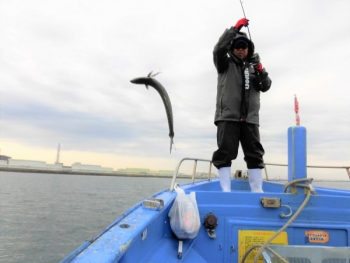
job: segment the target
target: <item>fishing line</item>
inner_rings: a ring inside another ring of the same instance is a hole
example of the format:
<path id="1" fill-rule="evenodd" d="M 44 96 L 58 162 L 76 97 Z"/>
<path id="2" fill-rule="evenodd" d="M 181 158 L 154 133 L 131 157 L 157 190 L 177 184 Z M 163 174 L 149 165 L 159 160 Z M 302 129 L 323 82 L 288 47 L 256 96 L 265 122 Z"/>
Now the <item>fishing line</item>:
<path id="1" fill-rule="evenodd" d="M 245 18 L 247 19 L 246 15 L 245 14 L 244 7 L 243 9 L 243 4 L 242 0 L 239 0 L 242 8 L 243 13 Z M 247 26 L 248 32 L 250 40 L 251 42 L 252 40 L 250 32 L 248 25 Z"/>

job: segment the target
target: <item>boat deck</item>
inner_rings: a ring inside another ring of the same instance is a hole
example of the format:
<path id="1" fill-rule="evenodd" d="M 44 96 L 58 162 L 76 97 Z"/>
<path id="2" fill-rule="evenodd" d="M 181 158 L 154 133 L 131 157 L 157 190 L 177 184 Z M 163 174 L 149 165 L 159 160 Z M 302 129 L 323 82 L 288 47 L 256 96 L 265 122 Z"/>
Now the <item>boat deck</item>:
<path id="1" fill-rule="evenodd" d="M 247 179 L 238 179 L 232 180 L 232 191 L 228 193 L 221 191 L 218 179 L 187 184 L 181 186 L 187 193 L 195 191 L 201 222 L 207 214 L 212 213 L 218 218 L 218 225 L 215 230 L 216 238 L 214 239 L 209 237 L 203 225 L 196 238 L 192 240 L 183 240 L 183 250 L 182 259 L 178 259 L 178 248 L 179 240 L 171 231 L 168 215 L 170 209 L 176 196 L 175 192 L 166 190 L 151 197 L 163 200 L 164 206 L 159 209 L 153 209 L 147 208 L 141 203 L 126 213 L 124 217 L 114 223 L 102 234 L 91 243 L 86 245 L 83 252 L 74 256 L 73 262 L 214 262 L 240 262 L 247 249 L 256 243 L 263 243 L 277 231 L 284 226 L 305 200 L 304 188 L 296 187 L 293 193 L 284 193 L 284 185 L 273 182 L 264 182 L 264 193 L 251 193 Z M 349 247 L 350 233 L 350 191 L 316 188 L 316 192 L 310 198 L 305 207 L 298 216 L 271 244 L 309 246 Z M 276 208 L 267 208 L 262 206 L 260 198 L 267 198 L 280 199 L 282 207 Z M 321 233 L 317 240 L 312 236 L 317 233 Z M 289 215 L 281 218 L 282 214 Z"/>

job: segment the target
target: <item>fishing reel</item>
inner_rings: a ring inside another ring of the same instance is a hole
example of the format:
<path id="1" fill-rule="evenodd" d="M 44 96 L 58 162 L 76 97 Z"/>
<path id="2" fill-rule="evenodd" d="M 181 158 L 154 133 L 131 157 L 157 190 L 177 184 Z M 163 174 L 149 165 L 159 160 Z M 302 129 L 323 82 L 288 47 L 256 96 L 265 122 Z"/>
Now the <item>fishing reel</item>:
<path id="1" fill-rule="evenodd" d="M 251 58 L 251 61 L 250 61 L 252 65 L 252 66 L 256 66 L 260 64 L 260 57 L 258 53 L 254 53 Z"/>
<path id="2" fill-rule="evenodd" d="M 260 57 L 258 53 L 254 53 L 251 58 L 251 61 L 250 62 L 253 67 L 257 66 L 261 63 L 260 61 Z M 262 91 L 263 88 L 262 83 L 260 77 L 259 71 L 257 70 L 255 70 L 255 74 L 258 78 L 259 82 L 259 85 Z"/>

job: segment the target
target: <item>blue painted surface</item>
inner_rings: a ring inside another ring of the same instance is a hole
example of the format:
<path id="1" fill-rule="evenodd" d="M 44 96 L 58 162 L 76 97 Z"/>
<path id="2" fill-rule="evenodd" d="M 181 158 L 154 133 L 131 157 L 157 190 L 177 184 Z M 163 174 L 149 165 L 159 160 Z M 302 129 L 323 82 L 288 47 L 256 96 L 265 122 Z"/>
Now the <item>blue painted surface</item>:
<path id="1" fill-rule="evenodd" d="M 294 180 L 305 178 L 307 177 L 307 161 L 306 138 L 306 128 L 302 126 L 293 126 L 288 129 L 288 181 L 290 182 Z"/>
<path id="2" fill-rule="evenodd" d="M 188 184 L 181 187 L 187 192 L 196 191 L 196 197 L 199 208 L 201 223 L 206 215 L 210 212 L 218 216 L 218 226 L 216 230 L 217 239 L 209 238 L 203 226 L 194 240 L 184 240 L 182 261 L 177 258 L 178 240 L 171 230 L 169 222 L 168 214 L 175 197 L 175 192 L 163 191 L 153 197 L 164 199 L 165 206 L 159 211 L 148 209 L 139 204 L 132 209 L 125 217 L 118 220 L 102 235 L 98 238 L 74 259 L 61 262 L 183 262 L 238 262 L 238 249 L 239 245 L 238 230 L 271 230 L 276 231 L 282 227 L 290 218 L 280 218 L 280 213 L 288 213 L 288 209 L 284 207 L 276 208 L 265 208 L 261 206 L 261 197 L 269 197 L 280 198 L 282 204 L 290 206 L 294 214 L 305 199 L 305 195 L 302 190 L 298 194 L 283 193 L 283 185 L 274 183 L 264 182 L 265 193 L 250 193 L 248 180 L 240 179 L 232 180 L 232 192 L 228 193 L 221 192 L 218 180 L 214 180 Z M 310 244 L 318 246 L 350 247 L 350 195 L 349 191 L 330 190 L 322 188 L 316 195 L 312 195 L 307 205 L 294 222 L 286 229 L 289 245 L 310 245 L 305 236 L 306 231 L 317 230 L 326 231 L 331 239 L 325 244 Z M 126 229 L 119 226 L 128 223 L 131 227 Z M 142 234 L 147 228 L 147 236 L 143 241 Z"/>

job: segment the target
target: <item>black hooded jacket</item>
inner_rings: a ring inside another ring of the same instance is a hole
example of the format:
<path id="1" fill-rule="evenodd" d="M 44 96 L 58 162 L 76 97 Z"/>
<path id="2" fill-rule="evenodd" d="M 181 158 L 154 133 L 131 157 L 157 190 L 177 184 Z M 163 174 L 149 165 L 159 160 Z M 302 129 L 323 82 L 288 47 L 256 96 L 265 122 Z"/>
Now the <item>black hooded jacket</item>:
<path id="1" fill-rule="evenodd" d="M 271 80 L 265 70 L 258 74 L 251 63 L 251 58 L 254 53 L 254 44 L 248 39 L 244 33 L 238 32 L 236 28 L 232 27 L 225 31 L 214 48 L 213 55 L 214 63 L 218 73 L 217 96 L 215 118 L 214 122 L 217 126 L 218 121 L 247 121 L 245 122 L 259 125 L 260 91 L 265 92 L 271 87 Z M 239 39 L 244 39 L 248 44 L 248 55 L 246 61 L 244 61 L 232 53 L 232 44 Z"/>

